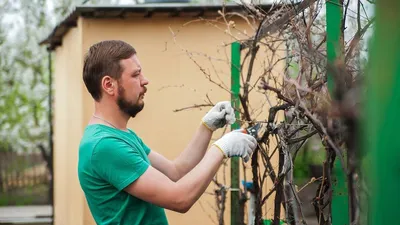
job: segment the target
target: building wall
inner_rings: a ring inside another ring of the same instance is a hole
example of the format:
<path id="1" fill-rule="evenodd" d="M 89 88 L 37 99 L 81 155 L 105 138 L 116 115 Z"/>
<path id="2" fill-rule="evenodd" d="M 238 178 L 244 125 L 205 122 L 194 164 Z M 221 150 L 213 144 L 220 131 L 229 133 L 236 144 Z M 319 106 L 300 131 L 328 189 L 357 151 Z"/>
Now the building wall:
<path id="1" fill-rule="evenodd" d="M 79 137 L 82 133 L 83 116 L 82 112 L 83 108 L 83 91 L 81 79 L 82 56 L 82 21 L 79 19 L 77 27 L 72 29 L 65 35 L 62 46 L 56 49 L 55 56 L 55 75 L 54 86 L 55 90 L 54 102 L 54 181 L 54 206 L 55 224 L 60 225 L 81 225 L 84 209 L 84 197 L 80 189 L 77 174 L 77 147 L 79 144 Z"/>
<path id="2" fill-rule="evenodd" d="M 93 112 L 93 102 L 82 81 L 81 72 L 83 56 L 90 46 L 99 41 L 109 39 L 120 39 L 126 41 L 135 47 L 145 75 L 150 81 L 145 99 L 145 109 L 129 122 L 129 127 L 135 130 L 150 148 L 161 153 L 169 159 L 174 159 L 184 149 L 199 125 L 202 117 L 210 108 L 193 109 L 174 112 L 174 110 L 198 104 L 204 104 L 207 97 L 215 103 L 219 101 L 230 100 L 230 93 L 217 85 L 230 89 L 230 43 L 234 40 L 225 32 L 226 26 L 220 24 L 215 26 L 203 21 L 188 23 L 194 18 L 170 17 L 155 17 L 149 18 L 138 17 L 125 19 L 81 19 L 77 27 L 65 36 L 62 47 L 58 48 L 56 54 L 56 94 L 56 140 L 55 152 L 56 182 L 56 225 L 71 224 L 94 224 L 76 178 L 77 151 L 82 132 Z M 178 225 L 197 224 L 212 224 L 216 219 L 214 207 L 215 201 L 212 195 L 204 194 L 188 213 L 184 215 L 166 210 L 170 224 Z M 226 167 L 222 166 L 218 175 L 218 180 L 229 185 L 229 160 Z M 249 35 L 253 30 L 242 20 L 236 20 L 236 27 L 240 30 L 246 29 Z M 262 94 L 252 99 L 255 105 L 266 100 Z M 229 196 L 224 221 L 229 224 Z M 245 34 L 240 34 L 232 28 L 233 35 L 243 38 Z M 248 180 L 251 176 L 250 162 L 246 171 Z M 222 130 L 213 135 L 214 140 L 222 135 Z M 78 212 L 73 216 L 77 222 L 71 223 L 71 212 Z M 212 193 L 215 185 L 211 184 L 206 192 Z M 265 118 L 265 113 L 258 116 Z M 251 79 L 256 82 L 257 77 Z M 208 77 L 204 73 L 212 75 Z M 226 177 L 226 182 L 222 181 Z"/>

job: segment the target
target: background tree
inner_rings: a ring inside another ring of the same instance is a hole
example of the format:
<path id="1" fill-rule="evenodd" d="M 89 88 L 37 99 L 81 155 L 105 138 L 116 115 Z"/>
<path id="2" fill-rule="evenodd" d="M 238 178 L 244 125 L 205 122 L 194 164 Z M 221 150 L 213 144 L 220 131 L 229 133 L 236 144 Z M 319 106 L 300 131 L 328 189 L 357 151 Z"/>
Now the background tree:
<path id="1" fill-rule="evenodd" d="M 303 1 L 276 1 L 272 10 L 264 11 L 253 4 L 248 4 L 242 1 L 243 6 L 248 12 L 239 17 L 246 20 L 254 30 L 254 35 L 246 37 L 234 35 L 238 32 L 242 34 L 247 34 L 235 26 L 233 18 L 238 19 L 237 13 L 226 13 L 221 9 L 221 16 L 214 20 L 202 19 L 196 21 L 211 24 L 227 33 L 242 46 L 241 79 L 240 101 L 242 106 L 236 109 L 240 114 L 241 124 L 244 128 L 262 122 L 265 129 L 261 131 L 258 148 L 253 155 L 251 164 L 252 178 L 256 198 L 255 225 L 262 224 L 263 214 L 262 209 L 268 199 L 274 196 L 274 213 L 273 224 L 279 224 L 283 208 L 287 224 L 304 224 L 308 222 L 315 222 L 319 224 L 332 224 L 332 205 L 334 182 L 333 171 L 335 162 L 340 161 L 343 166 L 341 169 L 348 179 L 348 194 L 351 198 L 349 209 L 350 215 L 349 224 L 366 224 L 365 218 L 360 217 L 362 208 L 360 202 L 360 197 L 368 192 L 361 171 L 361 151 L 358 146 L 359 122 L 359 108 L 362 100 L 364 70 L 367 48 L 364 38 L 371 30 L 374 21 L 370 12 L 372 6 L 370 1 L 362 0 L 343 0 L 339 5 L 344 9 L 341 24 L 343 47 L 338 50 L 340 57 L 333 63 L 327 63 L 326 32 L 326 1 L 306 0 Z M 296 158 L 310 147 L 310 142 L 324 158 L 319 163 L 318 177 L 309 177 L 307 181 L 302 183 L 296 182 L 296 170 L 311 166 L 307 164 L 296 164 Z M 189 49 L 183 49 L 212 84 L 221 87 L 229 87 L 218 78 L 222 75 L 206 65 L 200 64 L 196 61 L 196 57 L 214 58 L 205 54 L 191 53 Z M 226 208 L 221 206 L 221 201 L 225 202 L 221 190 L 226 191 L 228 184 L 216 182 L 216 198 L 219 212 Z M 302 202 L 298 195 L 314 183 L 313 197 L 309 202 Z M 266 97 L 264 104 L 254 105 L 252 99 L 258 92 Z M 314 212 L 312 218 L 303 214 L 307 205 L 313 206 Z M 258 118 L 260 106 L 269 111 L 266 118 Z M 269 159 L 275 155 L 279 155 L 279 165 L 276 169 Z M 274 185 L 272 189 L 263 193 L 268 178 Z M 335 83 L 328 84 L 328 74 L 331 74 Z M 204 107 L 203 103 L 184 109 Z M 242 190 L 242 195 L 246 201 L 246 190 Z M 206 105 L 212 105 L 212 100 L 208 99 Z M 229 66 L 230 58 L 223 59 Z M 226 43 L 227 49 L 231 43 Z M 332 84 L 333 88 L 327 87 Z"/>
<path id="2" fill-rule="evenodd" d="M 76 5 L 82 4 L 82 0 L 33 0 L 29 1 L 21 0 L 10 1 L 6 0 L 0 0 L 0 13 L 2 17 L 0 21 L 0 109 L 1 113 L 0 118 L 0 151 L 9 151 L 20 154 L 39 152 L 45 162 L 50 175 L 53 173 L 53 167 L 52 156 L 50 147 L 51 125 L 50 105 L 52 100 L 48 98 L 51 88 L 50 84 L 51 64 L 51 57 L 44 47 L 38 45 L 43 39 Z M 86 3 L 97 4 L 115 4 L 112 0 L 95 0 Z M 52 198 L 52 176 L 50 182 L 49 198 Z M 4 181 L 0 176 L 0 182 Z"/>

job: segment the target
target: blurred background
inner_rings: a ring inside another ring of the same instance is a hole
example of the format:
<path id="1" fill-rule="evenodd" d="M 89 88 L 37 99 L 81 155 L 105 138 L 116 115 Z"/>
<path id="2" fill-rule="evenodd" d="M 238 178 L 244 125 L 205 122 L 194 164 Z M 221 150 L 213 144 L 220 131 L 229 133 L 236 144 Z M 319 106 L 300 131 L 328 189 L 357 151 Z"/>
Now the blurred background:
<path id="1" fill-rule="evenodd" d="M 213 90 L 192 60 L 192 55 L 185 53 L 189 48 L 203 65 L 210 59 L 215 60 L 219 65 L 209 64 L 210 68 L 223 75 L 220 79 L 229 83 L 231 72 L 230 51 L 229 43 L 239 40 L 231 37 L 250 38 L 256 31 L 255 22 L 234 22 L 239 28 L 220 26 L 218 33 L 210 29 L 212 23 L 207 21 L 208 28 L 195 27 L 183 29 L 184 25 L 196 17 L 192 15 L 188 16 L 179 13 L 193 13 L 192 9 L 174 10 L 172 6 L 186 7 L 190 5 L 200 5 L 194 13 L 203 16 L 204 12 L 212 12 L 209 18 L 221 15 L 219 6 L 226 4 L 239 6 L 245 3 L 260 5 L 266 16 L 277 4 L 297 6 L 309 1 L 281 1 L 267 0 L 261 1 L 163 0 L 0 0 L 0 224 L 36 224 L 43 225 L 54 224 L 61 225 L 94 224 L 76 180 L 76 149 L 82 128 L 92 112 L 90 99 L 81 83 L 80 71 L 82 55 L 89 46 L 99 40 L 116 37 L 138 43 L 139 52 L 143 52 L 143 62 L 147 67 L 154 86 L 149 95 L 149 105 L 146 110 L 147 116 L 139 117 L 139 124 L 130 124 L 134 129 L 146 126 L 156 127 L 152 130 L 142 129 L 141 134 L 151 145 L 158 149 L 168 146 L 164 153 L 171 158 L 179 154 L 169 149 L 182 148 L 178 138 L 189 139 L 188 133 L 195 129 L 203 111 L 177 113 L 173 110 L 194 104 L 206 95 L 221 100 L 231 98 L 231 93 Z M 358 53 L 347 62 L 355 72 L 369 70 L 370 44 L 374 30 L 375 0 L 353 1 L 339 1 L 342 6 L 346 6 L 343 40 L 347 49 Z M 313 179 L 324 176 L 323 165 L 328 156 L 321 138 L 316 135 L 310 137 L 301 148 L 294 161 L 294 181 L 297 188 L 305 187 L 299 195 L 302 202 L 313 202 L 319 183 Z M 230 211 L 225 212 L 226 221 L 220 221 L 213 211 L 219 211 L 207 202 L 214 201 L 213 197 L 205 197 L 203 204 L 199 203 L 187 216 L 167 212 L 174 224 L 198 224 L 190 221 L 200 218 L 199 224 L 228 224 Z M 151 10 L 141 12 L 139 22 L 132 22 L 108 20 L 115 12 L 101 7 L 116 7 L 117 11 L 132 6 L 142 6 Z M 283 61 L 274 74 L 282 73 L 298 81 L 297 74 L 304 72 L 304 59 L 297 55 L 297 61 Z M 326 39 L 325 29 L 318 34 L 319 22 L 326 20 L 326 11 L 322 9 L 321 16 L 306 19 L 316 23 L 315 35 L 311 45 Z M 288 40 L 283 45 L 275 48 L 279 58 L 291 58 L 292 50 L 302 48 Z M 169 5 L 170 15 L 165 18 L 144 21 L 144 17 L 152 17 L 153 11 L 163 13 L 162 9 L 151 7 L 163 3 Z M 176 125 L 177 130 L 185 130 L 180 137 L 167 137 L 168 127 Z M 274 204 L 273 199 L 265 205 L 263 217 L 273 220 L 273 213 L 270 209 Z M 142 32 L 141 36 L 136 37 L 123 29 L 127 24 Z M 160 107 L 171 121 L 159 121 L 155 112 Z M 314 214 L 314 205 L 306 203 L 304 207 L 305 218 Z M 377 104 L 369 108 L 376 117 L 385 118 L 385 106 L 378 113 L 372 110 Z M 270 54 L 267 49 L 256 63 L 263 65 Z M 324 8 L 327 1 L 313 1 L 317 8 Z M 392 100 L 391 105 L 398 104 L 390 93 L 382 96 Z M 395 78 L 391 77 L 376 90 L 389 85 Z M 276 13 L 269 21 L 277 21 L 283 14 Z M 279 158 L 270 158 L 277 171 Z M 265 185 L 264 194 L 274 186 L 271 182 Z M 355 47 L 350 44 L 354 38 L 360 38 Z M 370 147 L 375 147 L 379 140 L 372 139 Z M 322 57 L 327 57 L 326 48 L 322 47 Z M 155 132 L 161 141 L 151 140 Z M 241 177 L 252 169 L 247 165 Z M 264 106 L 265 99 L 260 104 L 258 99 L 252 103 Z M 381 94 L 371 100 L 379 103 Z M 156 66 L 152 63 L 155 58 L 161 63 Z M 396 14 L 387 7 L 385 13 Z M 173 74 L 165 79 L 160 74 Z M 397 145 L 391 145 L 386 149 L 396 149 Z M 290 40 L 291 36 L 283 33 L 284 38 Z M 360 160 L 369 167 L 369 160 Z M 254 20 L 259 22 L 261 17 L 253 16 Z M 317 224 L 316 220 L 310 220 L 308 224 Z M 171 86 L 178 86 L 180 90 L 170 89 Z M 379 120 L 373 124 L 387 124 Z M 267 113 L 257 117 L 267 118 Z M 175 96 L 182 96 L 176 100 L 171 101 Z M 165 128 L 157 127 L 165 122 Z M 347 135 L 349 130 L 339 131 Z M 301 35 L 297 39 L 308 39 Z M 379 71 L 376 63 L 374 72 Z M 365 29 L 360 29 L 361 23 Z M 398 30 L 392 30 L 396 35 Z M 216 191 L 211 187 L 210 192 Z"/>

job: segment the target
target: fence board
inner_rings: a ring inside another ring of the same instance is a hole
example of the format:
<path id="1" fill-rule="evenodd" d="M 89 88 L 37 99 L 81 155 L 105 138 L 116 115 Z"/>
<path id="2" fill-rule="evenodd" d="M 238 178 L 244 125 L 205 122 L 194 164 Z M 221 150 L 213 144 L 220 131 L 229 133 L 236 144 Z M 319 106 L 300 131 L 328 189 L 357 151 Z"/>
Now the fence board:
<path id="1" fill-rule="evenodd" d="M 0 204 L 17 204 L 20 202 L 30 201 L 32 199 L 38 199 L 33 201 L 37 201 L 45 203 L 48 198 L 49 194 L 48 194 L 50 182 L 50 175 L 48 169 L 47 171 L 46 163 L 42 158 L 39 152 L 20 154 L 9 151 L 0 151 Z"/>

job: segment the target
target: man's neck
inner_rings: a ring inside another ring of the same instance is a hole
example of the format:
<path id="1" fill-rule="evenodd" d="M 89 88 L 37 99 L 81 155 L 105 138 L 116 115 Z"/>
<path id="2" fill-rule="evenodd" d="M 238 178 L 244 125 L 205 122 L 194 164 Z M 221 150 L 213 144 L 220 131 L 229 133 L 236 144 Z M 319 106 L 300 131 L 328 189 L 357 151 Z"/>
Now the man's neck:
<path id="1" fill-rule="evenodd" d="M 127 125 L 129 118 L 130 117 L 126 115 L 118 109 L 120 108 L 111 105 L 107 105 L 99 103 L 95 103 L 95 110 L 92 117 L 91 122 L 92 123 L 99 123 L 116 128 L 122 130 L 127 131 Z"/>

